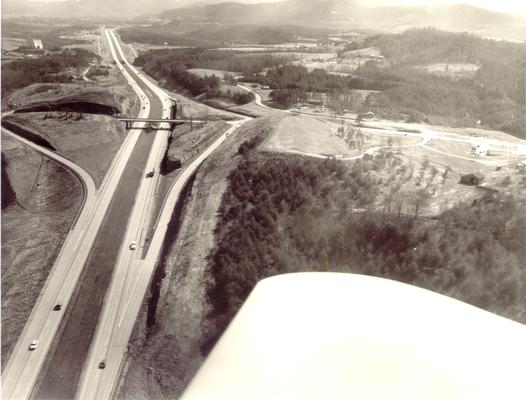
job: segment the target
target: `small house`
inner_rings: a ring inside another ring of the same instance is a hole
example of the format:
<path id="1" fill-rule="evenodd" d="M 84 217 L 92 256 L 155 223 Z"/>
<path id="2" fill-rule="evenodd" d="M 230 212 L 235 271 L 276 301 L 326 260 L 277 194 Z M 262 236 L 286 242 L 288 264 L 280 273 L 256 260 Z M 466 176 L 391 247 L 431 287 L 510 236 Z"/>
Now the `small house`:
<path id="1" fill-rule="evenodd" d="M 481 184 L 484 178 L 484 176 L 479 172 L 474 172 L 476 173 L 472 173 L 461 175 L 460 182 L 461 184 L 477 186 Z"/>
<path id="2" fill-rule="evenodd" d="M 33 47 L 36 49 L 43 49 L 43 44 L 42 40 L 38 39 L 34 39 L 32 40 L 33 44 Z"/>

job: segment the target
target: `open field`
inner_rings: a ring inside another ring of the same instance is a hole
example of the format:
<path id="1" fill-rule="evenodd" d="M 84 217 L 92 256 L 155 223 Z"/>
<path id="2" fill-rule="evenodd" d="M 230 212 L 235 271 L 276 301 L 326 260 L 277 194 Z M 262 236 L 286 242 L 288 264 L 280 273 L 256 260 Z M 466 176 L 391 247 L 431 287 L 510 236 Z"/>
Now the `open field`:
<path id="1" fill-rule="evenodd" d="M 12 193 L 2 193 L 3 200 L 9 199 L 2 207 L 2 340 L 2 369 L 3 369 L 40 292 L 67 233 L 74 219 L 82 198 L 82 185 L 73 174 L 26 146 L 9 137 L 2 135 L 2 190 L 9 184 Z"/>
<path id="2" fill-rule="evenodd" d="M 124 45 L 121 47 L 126 47 L 130 45 L 132 46 L 135 51 L 139 54 L 152 50 L 163 49 L 165 49 L 184 48 L 185 46 L 160 45 L 150 44 L 146 43 L 132 42 L 128 45 Z"/>
<path id="3" fill-rule="evenodd" d="M 1 49 L 7 51 L 11 51 L 16 49 L 22 46 L 26 46 L 28 44 L 27 40 L 23 38 L 9 37 L 2 36 L 1 41 Z"/>
<path id="4" fill-rule="evenodd" d="M 188 72 L 190 72 L 198 76 L 203 77 L 213 76 L 214 75 L 220 78 L 220 79 L 224 79 L 226 74 L 229 74 L 235 77 L 240 76 L 240 72 L 225 71 L 212 69 L 196 68 L 191 68 L 193 69 L 188 69 Z"/>
<path id="5" fill-rule="evenodd" d="M 524 172 L 526 168 L 518 167 L 517 162 L 526 158 L 503 152 L 496 152 L 494 147 L 490 147 L 490 153 L 495 155 L 479 156 L 471 152 L 471 144 L 443 139 L 430 139 L 418 133 L 405 134 L 396 130 L 385 131 L 365 128 L 359 129 L 354 128 L 354 134 L 337 132 L 341 124 L 322 119 L 305 116 L 285 116 L 281 114 L 272 121 L 272 132 L 260 146 L 261 150 L 294 153 L 318 157 L 332 156 L 344 160 L 362 155 L 370 149 L 375 151 L 369 154 L 392 153 L 395 158 L 386 160 L 386 166 L 379 166 L 375 174 L 376 178 L 384 183 L 375 202 L 380 208 L 389 192 L 411 193 L 422 188 L 431 194 L 428 205 L 421 210 L 422 215 L 435 215 L 459 202 L 469 202 L 484 195 L 484 190 L 459 184 L 461 174 L 479 172 L 484 175 L 484 186 L 496 188 L 503 193 L 516 194 L 525 184 L 526 179 L 516 171 Z M 343 126 L 344 132 L 348 131 L 349 127 Z M 361 136 L 355 132 L 361 132 Z M 407 123 L 404 127 L 408 129 Z"/>
<path id="6" fill-rule="evenodd" d="M 422 139 L 415 137 L 398 136 L 399 141 L 394 141 L 393 135 L 381 132 L 368 133 L 359 129 L 348 126 L 309 116 L 297 116 L 285 115 L 274 127 L 274 131 L 260 147 L 264 150 L 310 154 L 318 154 L 328 156 L 351 157 L 356 156 L 367 149 L 379 146 L 404 146 L 417 144 Z M 350 131 L 357 135 L 356 139 L 350 136 Z M 344 129 L 344 133 L 338 134 L 338 128 Z M 355 145 L 352 141 L 360 142 Z"/>
<path id="7" fill-rule="evenodd" d="M 433 74 L 447 76 L 455 78 L 462 77 L 473 77 L 477 71 L 480 67 L 480 65 L 465 63 L 434 63 L 429 65 L 416 66 L 415 68 L 421 69 Z"/>
<path id="8" fill-rule="evenodd" d="M 171 98 L 177 102 L 177 116 L 186 119 L 192 119 L 197 120 L 201 119 L 208 120 L 230 120 L 237 119 L 237 117 L 231 113 L 226 112 L 208 106 L 193 100 L 176 92 L 163 87 L 163 89 Z M 160 84 L 147 75 L 143 75 L 149 80 L 158 84 Z"/>
<path id="9" fill-rule="evenodd" d="M 316 48 L 318 44 L 310 42 L 303 42 L 299 43 L 288 43 L 272 45 L 255 45 L 237 46 L 235 45 L 231 47 L 219 48 L 219 50 L 232 50 L 236 51 L 259 52 L 269 52 L 282 50 L 283 51 L 288 50 L 286 51 L 296 50 L 300 53 L 302 49 L 311 48 Z"/>
<path id="10" fill-rule="evenodd" d="M 99 30 L 88 31 L 81 31 L 74 34 L 67 36 L 63 37 L 73 41 L 77 43 L 64 46 L 66 48 L 82 48 L 91 52 L 97 55 L 100 55 L 98 46 Z"/>
<path id="11" fill-rule="evenodd" d="M 345 52 L 344 55 L 346 57 L 376 57 L 381 55 L 381 52 L 379 48 L 375 47 L 367 47 L 369 48 L 364 48 Z"/>

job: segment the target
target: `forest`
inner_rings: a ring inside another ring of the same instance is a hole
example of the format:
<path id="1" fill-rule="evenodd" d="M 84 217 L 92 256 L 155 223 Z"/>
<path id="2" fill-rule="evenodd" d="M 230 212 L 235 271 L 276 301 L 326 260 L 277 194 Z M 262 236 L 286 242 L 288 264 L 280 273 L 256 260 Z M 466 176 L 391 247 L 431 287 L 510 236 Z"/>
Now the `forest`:
<path id="1" fill-rule="evenodd" d="M 4 97 L 17 89 L 28 86 L 35 83 L 65 82 L 69 82 L 74 79 L 71 74 L 64 73 L 67 68 L 79 68 L 86 67 L 90 60 L 98 56 L 90 52 L 82 49 L 66 49 L 58 53 L 52 53 L 35 58 L 26 58 L 2 64 L 2 80 L 1 85 L 3 96 Z"/>
<path id="2" fill-rule="evenodd" d="M 387 113 L 402 115 L 410 115 L 417 121 L 428 120 L 432 122 L 464 126 L 477 126 L 477 121 L 481 121 L 481 127 L 501 130 L 526 139 L 525 90 L 526 51 L 522 44 L 484 39 L 470 34 L 445 32 L 431 28 L 421 28 L 394 35 L 381 35 L 368 37 L 358 47 L 378 46 L 386 60 L 386 66 L 380 67 L 373 63 L 368 63 L 356 70 L 357 75 L 375 80 L 397 83 L 381 93 L 373 95 L 363 107 L 369 109 L 376 109 L 378 114 Z M 452 78 L 433 75 L 413 67 L 435 62 L 446 63 L 471 63 L 480 67 L 473 77 Z"/>
<path id="3" fill-rule="evenodd" d="M 196 29 L 196 24 L 182 21 L 175 21 L 170 23 L 156 26 L 123 28 L 118 31 L 125 42 L 139 42 L 159 45 L 165 43 L 173 45 L 187 46 L 205 48 L 223 47 L 232 44 L 257 44 L 262 45 L 295 42 L 299 36 L 308 37 L 324 37 L 328 35 L 329 29 L 291 25 L 279 26 L 271 26 L 252 24 L 208 24 L 204 23 L 199 25 L 199 29 Z"/>
<path id="4" fill-rule="evenodd" d="M 273 90 L 270 95 L 274 102 L 282 106 L 287 107 L 306 100 L 308 92 L 329 93 L 335 97 L 343 93 L 348 93 L 351 89 L 384 90 L 393 86 L 397 82 L 380 79 L 376 77 L 358 76 L 346 77 L 330 74 L 326 71 L 322 69 L 315 69 L 309 72 L 307 68 L 302 66 L 289 64 L 273 67 L 268 69 L 265 75 L 259 74 L 245 75 L 242 80 L 249 82 L 254 81 L 264 85 L 267 85 Z"/>
<path id="5" fill-rule="evenodd" d="M 377 196 L 378 183 L 370 173 L 382 163 L 381 155 L 347 164 L 334 160 L 319 160 L 253 151 L 259 140 L 256 136 L 239 147 L 240 164 L 229 176 L 229 186 L 223 197 L 215 232 L 216 246 L 209 255 L 208 266 L 212 277 L 207 290 L 211 311 L 205 328 L 209 333 L 201 348 L 206 353 L 238 310 L 258 280 L 277 274 L 302 271 L 328 271 L 357 273 L 388 278 L 412 284 L 438 292 L 521 322 L 526 322 L 526 273 L 526 249 L 522 242 L 526 223 L 526 207 L 512 198 L 503 196 L 487 197 L 473 204 L 457 205 L 433 219 L 379 212 L 368 207 Z"/>
<path id="6" fill-rule="evenodd" d="M 143 68 L 146 73 L 159 80 L 164 80 L 169 87 L 175 89 L 183 89 L 195 96 L 204 94 L 208 97 L 221 96 L 227 96 L 240 105 L 252 101 L 252 95 L 248 93 L 239 93 L 233 92 L 229 93 L 220 91 L 221 81 L 217 76 L 199 77 L 186 70 L 193 68 L 204 68 L 240 72 L 246 74 L 251 74 L 264 68 L 285 62 L 283 58 L 265 54 L 251 55 L 228 51 L 219 51 L 191 48 L 187 49 L 155 50 L 142 54 L 135 59 L 135 64 Z"/>

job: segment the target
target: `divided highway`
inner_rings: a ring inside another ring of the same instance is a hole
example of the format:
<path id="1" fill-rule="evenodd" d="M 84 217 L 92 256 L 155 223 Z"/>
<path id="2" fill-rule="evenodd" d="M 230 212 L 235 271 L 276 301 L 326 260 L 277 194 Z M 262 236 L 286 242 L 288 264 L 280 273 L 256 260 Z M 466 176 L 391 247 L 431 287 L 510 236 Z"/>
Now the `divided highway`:
<path id="1" fill-rule="evenodd" d="M 127 344 L 159 255 L 172 212 L 183 188 L 202 161 L 212 153 L 229 134 L 250 118 L 229 122 L 231 127 L 182 170 L 166 197 L 158 219 L 154 222 L 153 207 L 159 181 L 159 169 L 168 142 L 169 132 L 165 130 L 153 131 L 131 129 L 97 192 L 92 181 L 85 184 L 90 187 L 83 210 L 65 242 L 31 315 L 2 375 L 2 398 L 11 399 L 52 399 L 86 398 L 99 399 L 111 397 L 118 379 Z M 142 102 L 139 118 L 169 118 L 172 102 L 167 94 L 128 63 L 114 33 L 106 29 L 105 36 L 117 65 Z M 155 224 L 154 237 L 147 237 L 147 227 Z M 29 352 L 29 346 L 34 339 L 39 341 L 37 348 Z M 146 241 L 152 242 L 145 256 L 142 251 Z M 53 312 L 53 306 L 59 302 L 63 310 Z M 98 368 L 101 360 L 106 361 L 106 369 Z M 131 242 L 137 243 L 137 249 L 132 249 Z M 153 170 L 153 177 L 145 176 Z"/>
<path id="2" fill-rule="evenodd" d="M 130 258 L 139 253 L 139 249 L 132 251 L 129 247 L 131 241 L 139 241 L 139 237 L 128 238 L 126 231 L 127 221 L 135 222 L 136 215 L 131 211 L 140 195 L 144 183 L 155 190 L 158 178 L 158 166 L 168 137 L 165 131 L 160 133 L 144 130 L 132 130 L 128 133 L 138 137 L 127 161 L 106 213 L 99 232 L 89 255 L 81 277 L 75 290 L 74 296 L 54 341 L 44 367 L 32 393 L 32 398 L 45 399 L 66 399 L 74 396 L 104 302 L 104 297 L 109 286 L 114 269 L 120 254 L 124 254 Z M 169 112 L 169 104 L 164 105 L 155 97 L 148 97 L 146 93 L 147 86 L 122 64 L 123 55 L 119 48 L 114 46 L 114 37 L 107 30 L 105 34 L 110 46 L 110 50 L 120 69 L 141 100 L 140 118 L 151 117 L 159 118 L 165 112 Z M 153 169 L 157 171 L 152 178 L 145 178 L 146 172 Z"/>
<path id="3" fill-rule="evenodd" d="M 140 131 L 134 131 L 128 135 L 114 158 L 98 191 L 91 187 L 91 183 L 85 183 L 88 190 L 85 203 L 82 211 L 67 237 L 46 281 L 41 293 L 17 342 L 2 374 L 2 397 L 8 399 L 24 399 L 28 398 L 50 348 L 63 316 L 82 271 L 128 159 L 139 137 Z M 36 349 L 32 351 L 27 350 L 34 339 L 39 341 Z M 148 115 L 149 104 L 145 102 L 141 115 Z M 62 311 L 52 311 L 53 306 L 60 302 L 62 306 Z M 64 159 L 64 164 L 72 168 L 71 161 Z M 53 153 L 46 149 L 41 150 L 49 156 Z M 85 178 L 85 182 L 90 182 L 85 175 L 81 174 L 81 178 Z"/>
<path id="4" fill-rule="evenodd" d="M 176 204 L 186 183 L 195 172 L 200 164 L 225 140 L 227 136 L 250 118 L 246 118 L 228 123 L 232 126 L 219 137 L 202 153 L 185 167 L 176 179 L 164 201 L 159 217 L 156 222 L 151 244 L 144 258 L 132 256 L 127 248 L 122 247 L 111 284 L 104 303 L 104 307 L 76 397 L 82 399 L 111 399 L 120 375 L 129 339 L 160 253 L 166 232 Z M 125 244 L 136 238 L 141 237 L 140 245 L 144 239 L 140 229 L 145 230 L 147 218 L 151 216 L 151 187 L 146 182 L 140 189 L 127 230 Z M 146 78 L 139 76 L 137 71 L 124 60 L 128 71 L 133 71 L 144 81 L 163 104 L 169 102 L 170 97 L 161 89 Z M 99 368 L 99 364 L 103 359 L 106 363 L 105 369 Z M 116 47 L 120 50 L 118 42 L 114 36 Z M 163 118 L 168 116 L 167 109 L 163 113 Z"/>
<path id="5" fill-rule="evenodd" d="M 87 193 L 83 209 L 67 237 L 27 322 L 17 342 L 2 374 L 2 398 L 11 399 L 27 399 L 31 393 L 50 349 L 52 349 L 53 340 L 61 325 L 62 320 L 90 252 L 130 157 L 141 135 L 141 130 L 131 130 L 115 156 L 99 189 L 96 191 L 91 178 L 87 178 L 86 174 L 77 171 L 86 183 Z M 138 86 L 133 86 L 141 100 L 141 110 L 138 117 L 147 117 L 150 112 L 150 103 Z M 44 154 L 55 158 L 60 157 L 47 149 L 41 149 Z M 38 340 L 37 348 L 32 351 L 27 350 L 33 340 Z M 53 312 L 52 307 L 60 302 L 62 310 Z M 71 161 L 64 159 L 63 163 L 69 167 L 73 168 Z"/>

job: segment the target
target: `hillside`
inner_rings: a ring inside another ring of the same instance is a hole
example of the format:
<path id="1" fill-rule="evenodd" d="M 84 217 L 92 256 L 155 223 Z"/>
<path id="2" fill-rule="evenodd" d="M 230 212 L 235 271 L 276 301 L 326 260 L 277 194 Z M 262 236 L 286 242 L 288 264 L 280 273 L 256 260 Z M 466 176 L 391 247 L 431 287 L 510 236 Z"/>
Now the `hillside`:
<path id="1" fill-rule="evenodd" d="M 368 63 L 356 70 L 356 74 L 375 80 L 398 83 L 382 92 L 369 97 L 365 107 L 411 114 L 413 119 L 419 120 L 436 117 L 443 118 L 442 123 L 462 126 L 475 126 L 478 121 L 487 128 L 502 130 L 523 138 L 526 134 L 525 115 L 526 94 L 525 85 L 526 53 L 524 47 L 520 44 L 483 39 L 470 34 L 445 32 L 429 28 L 411 30 L 398 34 L 388 34 L 369 37 L 362 43 L 363 47 L 377 46 L 385 57 L 385 64 L 382 68 Z M 447 63 L 471 63 L 478 68 L 472 76 L 450 77 L 424 72 L 420 67 L 436 62 Z"/>
<path id="2" fill-rule="evenodd" d="M 469 31 L 476 32 L 484 36 L 502 38 L 512 40 L 526 40 L 525 29 L 526 19 L 462 4 L 428 6 L 384 7 L 363 6 L 364 3 L 340 0 L 289 0 L 280 2 L 253 4 L 242 4 L 238 2 L 228 2 L 194 7 L 180 8 L 164 12 L 161 17 L 175 20 L 232 23 L 241 21 L 253 24 L 264 23 L 274 25 L 301 23 L 307 22 L 311 25 L 335 28 L 358 28 L 384 30 L 390 31 L 404 27 L 434 26 L 438 28 L 456 31 Z"/>
<path id="3" fill-rule="evenodd" d="M 1 343 L 3 369 L 41 290 L 68 231 L 82 202 L 82 185 L 76 177 L 62 166 L 12 138 L 2 135 L 2 222 L 1 226 L 2 240 L 1 248 L 2 260 L 2 343 Z"/>

